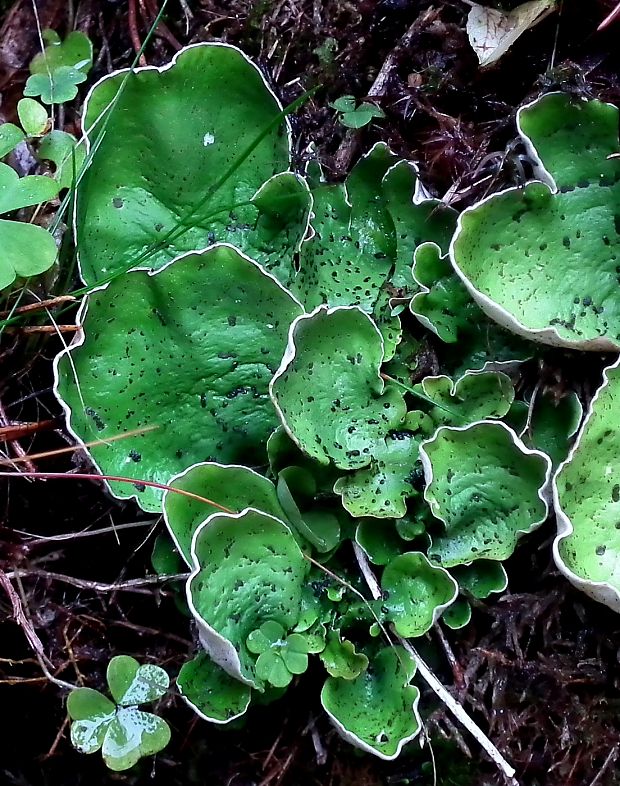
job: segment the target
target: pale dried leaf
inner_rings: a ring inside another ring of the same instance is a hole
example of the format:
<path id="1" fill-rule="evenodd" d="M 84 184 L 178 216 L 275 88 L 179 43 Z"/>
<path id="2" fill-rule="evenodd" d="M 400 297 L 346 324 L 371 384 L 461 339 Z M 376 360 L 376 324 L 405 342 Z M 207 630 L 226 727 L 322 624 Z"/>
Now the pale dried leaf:
<path id="1" fill-rule="evenodd" d="M 532 0 L 526 2 L 509 12 L 488 8 L 472 3 L 466 26 L 468 37 L 482 67 L 488 66 L 496 62 L 524 32 L 533 27 L 541 21 L 555 9 L 555 0 Z"/>

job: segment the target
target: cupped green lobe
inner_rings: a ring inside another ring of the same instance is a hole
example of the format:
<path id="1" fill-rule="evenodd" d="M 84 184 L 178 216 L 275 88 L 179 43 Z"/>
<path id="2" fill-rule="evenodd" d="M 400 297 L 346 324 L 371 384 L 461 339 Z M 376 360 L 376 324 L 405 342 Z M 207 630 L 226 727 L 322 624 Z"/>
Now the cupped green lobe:
<path id="1" fill-rule="evenodd" d="M 386 387 L 379 373 L 383 355 L 383 344 L 380 333 L 370 318 L 358 307 L 327 309 L 321 306 L 311 314 L 298 319 L 291 327 L 288 347 L 282 364 L 271 384 L 271 395 L 285 428 L 303 451 L 323 465 L 331 462 L 340 469 L 357 469 L 369 465 L 376 445 L 391 429 L 396 428 L 405 415 L 405 404 L 402 394 L 394 387 Z"/>
<path id="2" fill-rule="evenodd" d="M 539 156 L 545 169 L 537 171 L 542 180 L 492 196 L 462 214 L 452 248 L 452 262 L 478 302 L 491 317 L 515 332 L 541 342 L 589 350 L 612 350 L 620 347 L 620 301 L 617 296 L 620 273 L 620 160 L 609 155 L 618 150 L 618 109 L 602 102 L 577 100 L 562 94 L 549 94 L 519 112 L 520 131 L 529 147 Z"/>
<path id="3" fill-rule="evenodd" d="M 165 492 L 163 500 L 164 520 L 176 544 L 187 563 L 192 566 L 191 545 L 195 531 L 210 515 L 225 508 L 230 512 L 237 513 L 249 507 L 259 510 L 284 520 L 285 515 L 278 500 L 274 484 L 265 477 L 244 466 L 212 463 L 199 463 L 170 481 L 172 487 L 211 501 L 213 504 L 171 491 Z"/>
<path id="4" fill-rule="evenodd" d="M 120 655 L 112 658 L 109 663 L 107 670 L 107 680 L 110 691 L 116 703 L 121 706 L 129 706 L 152 702 L 162 697 L 165 693 L 169 686 L 169 677 L 165 670 L 153 664 L 139 664 L 132 656 Z"/>
<path id="5" fill-rule="evenodd" d="M 554 545 L 554 557 L 560 569 L 578 588 L 620 613 L 620 438 L 618 432 L 618 408 L 620 400 L 620 369 L 617 363 L 605 371 L 605 382 L 597 393 L 576 444 L 555 478 L 554 502 L 558 524 L 558 536 Z"/>
<path id="6" fill-rule="evenodd" d="M 386 618 L 392 622 L 397 633 L 406 638 L 421 636 L 431 628 L 443 609 L 455 600 L 458 592 L 457 584 L 447 571 L 431 564 L 422 552 L 408 552 L 395 557 L 385 568 L 381 580 L 383 609 L 386 609 Z"/>
<path id="7" fill-rule="evenodd" d="M 433 438 L 422 444 L 420 451 L 427 483 L 425 495 L 433 514 L 444 523 L 444 532 L 433 537 L 428 553 L 430 559 L 446 567 L 467 564 L 478 559 L 504 560 L 512 554 L 521 535 L 532 531 L 544 521 L 547 515 L 546 494 L 551 462 L 544 454 L 527 450 L 512 430 L 498 422 L 482 421 L 463 428 L 441 427 Z"/>
<path id="8" fill-rule="evenodd" d="M 302 592 L 309 566 L 289 528 L 276 518 L 249 508 L 237 516 L 214 514 L 196 533 L 192 546 L 195 569 L 187 584 L 188 600 L 191 609 L 198 622 L 203 644 L 212 658 L 230 674 L 258 687 L 263 686 L 255 671 L 255 659 L 247 648 L 247 637 L 265 622 L 276 622 L 288 633 L 297 623 L 301 615 Z"/>
<path id="9" fill-rule="evenodd" d="M 57 392 L 67 409 L 69 426 L 83 441 L 99 440 L 138 429 L 156 427 L 152 431 L 92 447 L 91 456 L 104 473 L 136 477 L 136 485 L 111 483 L 114 494 L 122 498 L 136 496 L 143 509 L 157 511 L 161 508 L 161 491 L 138 486 L 140 479 L 164 483 L 190 465 L 202 461 L 262 463 L 265 459 L 265 443 L 277 420 L 268 396 L 268 384 L 283 355 L 289 323 L 303 311 L 291 295 L 257 265 L 229 246 L 217 246 L 207 251 L 185 255 L 153 276 L 144 271 L 134 271 L 92 294 L 81 314 L 85 338 L 57 360 Z"/>
<path id="10" fill-rule="evenodd" d="M 201 717 L 214 723 L 225 724 L 244 714 L 248 707 L 251 699 L 251 688 L 228 674 L 205 654 L 201 652 L 192 660 L 183 665 L 177 678 L 177 686 L 182 697 Z"/>
<path id="11" fill-rule="evenodd" d="M 341 735 L 354 745 L 383 759 L 390 760 L 398 756 L 404 743 L 414 738 L 421 728 L 417 707 L 419 690 L 410 684 L 415 672 L 415 667 L 409 654 L 401 647 L 395 646 L 380 650 L 374 657 L 366 670 L 354 679 L 328 678 L 321 693 L 322 704 Z"/>
<path id="12" fill-rule="evenodd" d="M 98 83 L 87 100 L 84 127 L 94 154 L 78 191 L 76 229 L 83 280 L 90 284 L 140 261 L 156 269 L 179 254 L 219 242 L 231 242 L 258 261 L 292 275 L 292 255 L 304 236 L 311 201 L 305 183 L 291 174 L 288 131 L 280 105 L 257 68 L 238 49 L 222 44 L 202 44 L 187 47 L 164 69 L 148 68 L 117 72 Z M 265 187 L 256 204 L 247 204 L 274 174 L 284 178 L 283 184 Z M 160 240 L 181 223 L 186 231 L 161 245 Z M 241 158 L 255 142 L 257 147 L 241 163 Z M 274 214 L 281 213 L 282 222 L 274 221 Z M 223 180 L 234 165 L 234 174 Z M 106 110 L 116 100 L 112 112 Z"/>

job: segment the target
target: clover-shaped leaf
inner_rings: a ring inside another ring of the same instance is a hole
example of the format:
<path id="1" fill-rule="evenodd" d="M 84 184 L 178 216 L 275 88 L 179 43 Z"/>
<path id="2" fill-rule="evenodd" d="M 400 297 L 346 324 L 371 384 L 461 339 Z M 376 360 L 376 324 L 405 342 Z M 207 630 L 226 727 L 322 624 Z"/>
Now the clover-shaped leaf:
<path id="1" fill-rule="evenodd" d="M 77 86 L 87 80 L 86 74 L 76 68 L 68 66 L 61 66 L 48 73 L 39 73 L 31 75 L 27 80 L 24 90 L 24 96 L 33 97 L 40 97 L 42 102 L 48 104 L 61 104 L 72 100 L 77 96 L 78 90 Z"/>
<path id="2" fill-rule="evenodd" d="M 458 584 L 447 571 L 431 564 L 422 552 L 408 552 L 395 557 L 385 568 L 381 579 L 382 597 L 382 610 L 388 620 L 392 622 L 397 633 L 406 638 L 421 636 L 429 630 L 441 614 L 443 610 L 455 601 L 458 593 Z"/>
<path id="3" fill-rule="evenodd" d="M 13 123 L 4 123 L 0 125 L 0 158 L 2 158 L 16 148 L 26 137 L 24 131 Z"/>
<path id="4" fill-rule="evenodd" d="M 423 443 L 420 450 L 426 481 L 425 497 L 433 514 L 444 523 L 444 532 L 434 537 L 428 553 L 431 559 L 446 567 L 469 563 L 478 559 L 504 560 L 512 554 L 521 535 L 532 531 L 545 520 L 548 510 L 546 497 L 551 468 L 549 458 L 538 451 L 528 449 L 511 429 L 499 422 L 482 421 L 460 428 L 440 427 L 433 438 Z"/>
<path id="5" fill-rule="evenodd" d="M 329 105 L 339 112 L 339 122 L 343 125 L 350 128 L 357 129 L 361 128 L 367 125 L 375 118 L 384 118 L 385 114 L 381 108 L 374 104 L 367 102 L 362 102 L 358 104 L 352 95 L 344 95 L 333 102 Z"/>
<path id="6" fill-rule="evenodd" d="M 359 308 L 342 307 L 331 309 L 320 307 L 311 314 L 300 317 L 291 325 L 288 345 L 281 365 L 270 384 L 271 395 L 284 427 L 303 451 L 322 464 L 332 463 L 343 469 L 356 469 L 369 465 L 378 442 L 400 423 L 405 414 L 403 395 L 393 387 L 385 387 L 379 371 L 383 356 L 383 341 L 377 328 L 370 318 Z"/>
<path id="7" fill-rule="evenodd" d="M 34 175 L 21 177 L 8 165 L 0 162 L 0 214 L 17 210 L 21 208 L 39 204 L 55 198 L 58 193 L 58 187 L 55 181 L 46 176 Z"/>
<path id="8" fill-rule="evenodd" d="M 24 278 L 42 273 L 49 269 L 56 259 L 57 249 L 53 236 L 43 228 L 33 224 L 0 219 L 0 245 L 2 252 L 0 259 L 0 291 L 10 285 L 18 277 Z M 54 198 L 58 192 L 58 185 L 49 177 L 32 175 L 20 178 L 14 170 L 4 163 L 0 163 L 0 214 L 41 203 Z"/>
<path id="9" fill-rule="evenodd" d="M 112 492 L 120 498 L 135 496 L 145 510 L 160 511 L 161 491 L 138 486 L 141 479 L 164 483 L 198 460 L 233 462 L 241 458 L 249 463 L 264 461 L 266 439 L 278 421 L 267 394 L 268 384 L 281 359 L 290 322 L 301 313 L 301 307 L 275 279 L 231 247 L 223 245 L 182 257 L 154 275 L 136 270 L 87 297 L 77 319 L 85 328 L 73 345 L 56 359 L 57 393 L 62 399 L 71 431 L 84 441 L 101 440 L 90 452 L 100 469 L 136 478 L 137 487 L 111 483 Z M 105 442 L 105 437 L 153 426 L 157 428 L 116 442 Z"/>
<path id="10" fill-rule="evenodd" d="M 558 534 L 554 543 L 554 557 L 558 567 L 571 583 L 591 597 L 620 613 L 620 449 L 617 424 L 618 405 L 620 400 L 620 360 L 605 370 L 603 384 L 596 393 L 574 447 L 554 478 L 554 504 L 558 526 Z"/>
<path id="11" fill-rule="evenodd" d="M 226 724 L 243 715 L 249 706 L 251 698 L 251 687 L 232 677 L 204 653 L 199 653 L 194 659 L 183 665 L 177 678 L 177 686 L 182 697 L 200 717 L 217 724 Z"/>
<path id="12" fill-rule="evenodd" d="M 167 745 L 170 739 L 170 729 L 164 720 L 151 713 L 138 710 L 137 705 L 159 699 L 168 690 L 169 678 L 165 671 L 157 666 L 146 664 L 141 666 L 136 660 L 128 656 L 115 656 L 109 663 L 107 673 L 108 684 L 116 704 L 97 691 L 89 688 L 77 688 L 70 693 L 67 703 L 67 710 L 73 722 L 71 726 L 71 742 L 82 753 L 93 753 L 101 749 L 105 763 L 113 771 L 129 770 L 140 758 L 157 753 Z"/>
<path id="13" fill-rule="evenodd" d="M 78 253 L 83 278 L 90 284 L 133 264 L 146 264 L 156 269 L 183 252 L 204 248 L 218 242 L 230 242 L 275 273 L 285 284 L 294 274 L 293 257 L 306 233 L 311 199 L 305 181 L 290 172 L 290 130 L 279 104 L 258 68 L 233 46 L 207 42 L 185 48 L 164 68 L 138 68 L 117 72 L 100 81 L 88 96 L 84 113 L 84 128 L 93 157 L 78 189 L 76 224 Z"/>
<path id="14" fill-rule="evenodd" d="M 253 631 L 248 635 L 246 644 L 249 651 L 258 655 L 255 667 L 257 677 L 267 683 L 279 688 L 283 688 L 290 684 L 294 676 L 304 673 L 308 666 L 308 656 L 309 648 L 305 636 L 299 633 L 292 633 L 287 635 L 283 626 L 273 620 L 267 620 L 257 629 Z"/>
<path id="15" fill-rule="evenodd" d="M 120 655 L 111 659 L 107 671 L 107 680 L 110 691 L 116 703 L 121 706 L 129 706 L 152 702 L 162 697 L 169 686 L 169 677 L 161 667 L 149 664 L 140 665 L 134 658 Z"/>
<path id="16" fill-rule="evenodd" d="M 580 349 L 617 351 L 620 347 L 620 302 L 616 295 L 620 273 L 617 256 L 620 245 L 620 159 L 610 155 L 618 150 L 618 109 L 608 104 L 577 99 L 554 92 L 519 110 L 518 129 L 537 166 L 538 181 L 491 196 L 462 213 L 451 250 L 453 264 L 474 298 L 490 317 L 517 333 L 540 342 Z"/>
<path id="17" fill-rule="evenodd" d="M 37 151 L 40 159 L 52 161 L 55 165 L 54 179 L 58 182 L 59 189 L 70 188 L 75 178 L 80 172 L 86 157 L 86 151 L 84 145 L 78 142 L 71 134 L 54 129 L 41 140 Z"/>
<path id="18" fill-rule="evenodd" d="M 354 644 L 350 641 L 342 638 L 339 630 L 331 630 L 328 635 L 326 645 L 320 654 L 320 658 L 327 672 L 331 677 L 347 680 L 353 680 L 360 676 L 366 669 L 369 663 L 368 657 L 363 653 L 357 652 Z"/>
<path id="19" fill-rule="evenodd" d="M 400 646 L 384 648 L 376 654 L 368 668 L 356 678 L 351 680 L 329 677 L 324 685 L 321 695 L 322 704 L 339 733 L 350 743 L 385 760 L 392 760 L 398 757 L 404 744 L 415 738 L 422 727 L 417 707 L 419 696 L 419 690 L 410 684 L 415 672 L 415 666 L 409 654 Z"/>
<path id="20" fill-rule="evenodd" d="M 43 273 L 53 265 L 57 255 L 57 249 L 55 241 L 52 235 L 41 227 L 31 224 L 0 219 L 0 246 L 2 250 L 0 261 L 0 291 L 14 282 L 17 277 L 25 278 Z"/>
<path id="21" fill-rule="evenodd" d="M 42 32 L 43 39 L 46 45 L 43 52 L 38 53 L 30 63 L 30 74 L 46 74 L 54 71 L 60 67 L 74 67 L 86 75 L 92 66 L 93 52 L 92 42 L 85 34 L 79 31 L 71 31 L 63 41 L 54 30 L 47 29 Z"/>
<path id="22" fill-rule="evenodd" d="M 282 522 L 270 515 L 250 509 L 235 515 L 216 513 L 209 517 L 195 533 L 192 545 L 193 571 L 187 583 L 187 595 L 190 609 L 197 621 L 202 644 L 214 661 L 233 677 L 260 689 L 264 687 L 265 676 L 257 673 L 254 658 L 247 644 L 248 636 L 266 621 L 278 624 L 287 633 L 298 623 L 301 614 L 302 592 L 309 564 L 305 559 L 290 529 Z"/>

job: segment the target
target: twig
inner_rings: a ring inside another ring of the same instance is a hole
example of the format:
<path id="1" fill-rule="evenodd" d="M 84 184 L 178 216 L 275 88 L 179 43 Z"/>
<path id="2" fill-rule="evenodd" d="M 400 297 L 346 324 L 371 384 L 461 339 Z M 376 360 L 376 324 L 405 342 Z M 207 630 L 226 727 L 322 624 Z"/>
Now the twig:
<path id="1" fill-rule="evenodd" d="M 465 687 L 463 670 L 455 655 L 453 650 L 440 625 L 436 624 L 434 628 L 434 631 L 441 644 L 447 659 L 451 667 L 456 687 L 461 690 Z"/>
<path id="2" fill-rule="evenodd" d="M 588 786 L 595 786 L 600 783 L 604 774 L 612 763 L 614 763 L 618 755 L 619 750 L 617 745 L 612 747 L 605 761 L 597 774 Z"/>
<path id="3" fill-rule="evenodd" d="M 133 47 L 137 55 L 139 52 L 139 66 L 146 66 L 146 59 L 142 50 L 143 46 L 139 34 L 137 26 L 136 0 L 129 0 L 128 5 L 128 23 L 130 36 Z"/>
<path id="4" fill-rule="evenodd" d="M 130 591 L 148 595 L 148 591 L 143 588 L 169 581 L 182 580 L 187 579 L 189 574 L 183 573 L 158 576 L 151 576 L 140 579 L 132 579 L 114 584 L 99 582 L 77 578 L 54 572 L 34 568 L 29 570 L 25 569 L 16 569 L 7 574 L 0 571 L 0 583 L 4 583 L 2 577 L 8 580 L 12 578 L 25 578 L 33 576 L 63 583 L 80 588 L 103 593 L 121 591 Z"/>
<path id="5" fill-rule="evenodd" d="M 15 591 L 10 580 L 11 576 L 0 569 L 0 584 L 6 592 L 11 602 L 13 609 L 13 615 L 17 623 L 22 629 L 37 659 L 45 677 L 51 682 L 64 689 L 72 690 L 75 686 L 57 678 L 51 674 L 49 668 L 54 666 L 44 653 L 43 645 L 36 632 L 22 601 Z M 19 577 L 16 577 L 18 582 L 19 586 Z M 20 584 L 20 589 L 24 594 Z"/>
<path id="6" fill-rule="evenodd" d="M 71 295 L 63 295 L 57 297 L 44 300 L 22 306 L 20 306 L 10 310 L 0 311 L 0 318 L 5 318 L 11 316 L 15 316 L 44 309 L 47 309 L 70 302 L 74 302 L 78 299 Z"/>
<path id="7" fill-rule="evenodd" d="M 15 333 L 27 335 L 40 334 L 55 334 L 59 332 L 64 333 L 74 333 L 80 330 L 82 326 L 80 325 L 53 325 L 31 326 L 7 325 L 4 329 L 9 333 Z"/>
<path id="8" fill-rule="evenodd" d="M 144 434 L 157 429 L 160 426 L 154 425 L 131 430 L 120 434 L 105 438 L 61 448 L 34 454 L 25 455 L 21 458 L 4 462 L 0 459 L 0 466 L 4 463 L 9 463 L 12 465 L 21 461 L 31 461 L 37 459 L 52 457 L 81 450 L 86 450 L 92 447 L 104 444 L 107 445 L 113 442 Z M 0 428 L 0 439 L 2 430 Z M 35 471 L 33 466 L 32 471 Z"/>
<path id="9" fill-rule="evenodd" d="M 50 430 L 58 426 L 55 420 L 47 420 L 36 422 L 13 422 L 11 420 L 8 424 L 0 426 L 0 441 L 13 441 L 20 438 L 26 437 L 44 430 Z M 14 460 L 7 463 L 13 464 Z"/>
<path id="10" fill-rule="evenodd" d="M 620 3 L 618 3 L 614 10 L 601 22 L 597 29 L 598 33 L 609 26 L 619 18 L 620 18 Z"/>
<path id="11" fill-rule="evenodd" d="M 28 470 L 35 471 L 36 469 L 35 465 L 31 462 L 27 456 L 25 451 L 17 440 L 8 438 L 8 442 L 16 455 L 16 459 L 24 462 Z M 0 425 L 5 428 L 9 426 L 10 422 L 6 415 L 2 402 L 0 400 Z M 7 461 L 10 465 L 14 465 L 13 459 L 8 459 Z"/>
<path id="12" fill-rule="evenodd" d="M 520 786 L 514 776 L 515 771 L 492 742 L 469 716 L 464 709 L 441 683 L 408 640 L 395 634 L 399 642 L 412 657 L 420 674 L 432 690 L 455 717 L 472 735 L 505 777 L 508 786 Z M 361 572 L 374 599 L 379 600 L 382 596 L 381 590 L 364 551 L 358 544 L 354 543 L 353 545 L 357 561 Z"/>
<path id="13" fill-rule="evenodd" d="M 75 532 L 69 532 L 56 535 L 44 536 L 17 529 L 12 530 L 14 533 L 34 539 L 28 542 L 29 547 L 43 543 L 63 541 L 69 540 L 73 541 L 80 538 L 96 536 L 112 533 L 116 534 L 119 530 L 139 528 L 153 525 L 153 520 L 145 520 L 147 521 L 129 522 L 114 525 L 93 530 L 86 529 Z"/>

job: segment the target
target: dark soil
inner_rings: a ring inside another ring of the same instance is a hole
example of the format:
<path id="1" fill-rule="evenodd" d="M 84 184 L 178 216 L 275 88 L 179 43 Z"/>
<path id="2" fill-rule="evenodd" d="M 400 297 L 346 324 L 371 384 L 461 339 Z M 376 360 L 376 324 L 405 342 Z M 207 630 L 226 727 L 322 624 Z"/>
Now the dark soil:
<path id="1" fill-rule="evenodd" d="M 150 64 L 168 61 L 178 43 L 218 39 L 239 45 L 262 66 L 286 104 L 311 87 L 318 89 L 293 120 L 299 164 L 310 141 L 314 141 L 330 178 L 342 177 L 358 155 L 380 138 L 389 142 L 396 152 L 419 162 L 424 183 L 439 196 L 457 183 L 459 208 L 518 175 L 514 154 L 500 155 L 515 137 L 515 108 L 545 90 L 561 89 L 616 102 L 620 100 L 618 25 L 598 34 L 595 27 L 615 4 L 612 0 L 564 0 L 558 13 L 524 36 L 496 67 L 481 73 L 464 33 L 467 4 L 458 0 L 206 0 L 189 3 L 190 16 L 176 0 L 171 0 L 165 20 L 170 35 L 156 37 L 145 53 Z M 464 633 L 446 633 L 455 661 L 452 668 L 438 638 L 427 652 L 433 666 L 514 765 L 522 786 L 609 786 L 620 782 L 620 617 L 574 591 L 556 572 L 550 558 L 551 522 L 509 561 L 510 591 L 499 600 L 479 605 Z M 200 721 L 172 694 L 158 708 L 173 728 L 172 743 L 162 754 L 119 776 L 107 773 L 99 755 L 81 757 L 69 744 L 63 692 L 44 677 L 4 588 L 0 588 L 0 786 L 73 786 L 104 783 L 239 786 L 363 786 L 434 783 L 429 746 L 415 745 L 394 764 L 382 764 L 338 742 L 318 704 L 319 675 L 310 675 L 279 703 L 252 712 L 245 725 L 225 731 Z M 12 583 L 57 678 L 102 688 L 108 658 L 120 652 L 163 665 L 173 676 L 192 650 L 192 626 L 177 610 L 171 590 L 157 586 L 109 591 L 71 585 L 62 576 L 104 583 L 121 582 L 150 573 L 150 553 L 159 525 L 130 505 L 113 502 L 93 482 L 10 480 L 0 485 L 0 569 L 24 573 Z M 59 348 L 56 338 L 6 333 L 0 351 L 0 419 L 53 423 L 20 443 L 29 454 L 65 446 L 59 407 L 51 392 L 51 359 Z M 157 2 L 110 0 L 36 0 L 42 24 L 63 33 L 75 25 L 89 34 L 99 55 L 92 79 L 129 64 L 148 28 Z M 482 759 L 479 748 L 425 693 L 424 701 L 439 786 L 479 786 L 503 783 L 493 766 Z M 38 44 L 31 0 L 0 4 L 4 22 L 0 30 L 0 115 L 11 121 Z M 354 135 L 340 127 L 327 103 L 346 93 L 365 98 L 369 91 L 388 117 Z M 36 464 L 47 471 L 74 471 L 81 464 L 69 454 Z M 588 365 L 568 369 L 587 384 L 597 382 Z M 65 119 L 68 130 L 79 130 L 79 117 L 69 111 Z M 133 41 L 127 18 L 129 6 L 137 12 Z M 95 537 L 79 537 L 83 529 L 111 528 Z M 16 444 L 2 443 L 3 454 L 16 456 Z M 387 61 L 382 88 L 372 86 Z M 143 526 L 112 530 L 133 521 Z M 75 532 L 64 541 L 49 538 Z"/>

